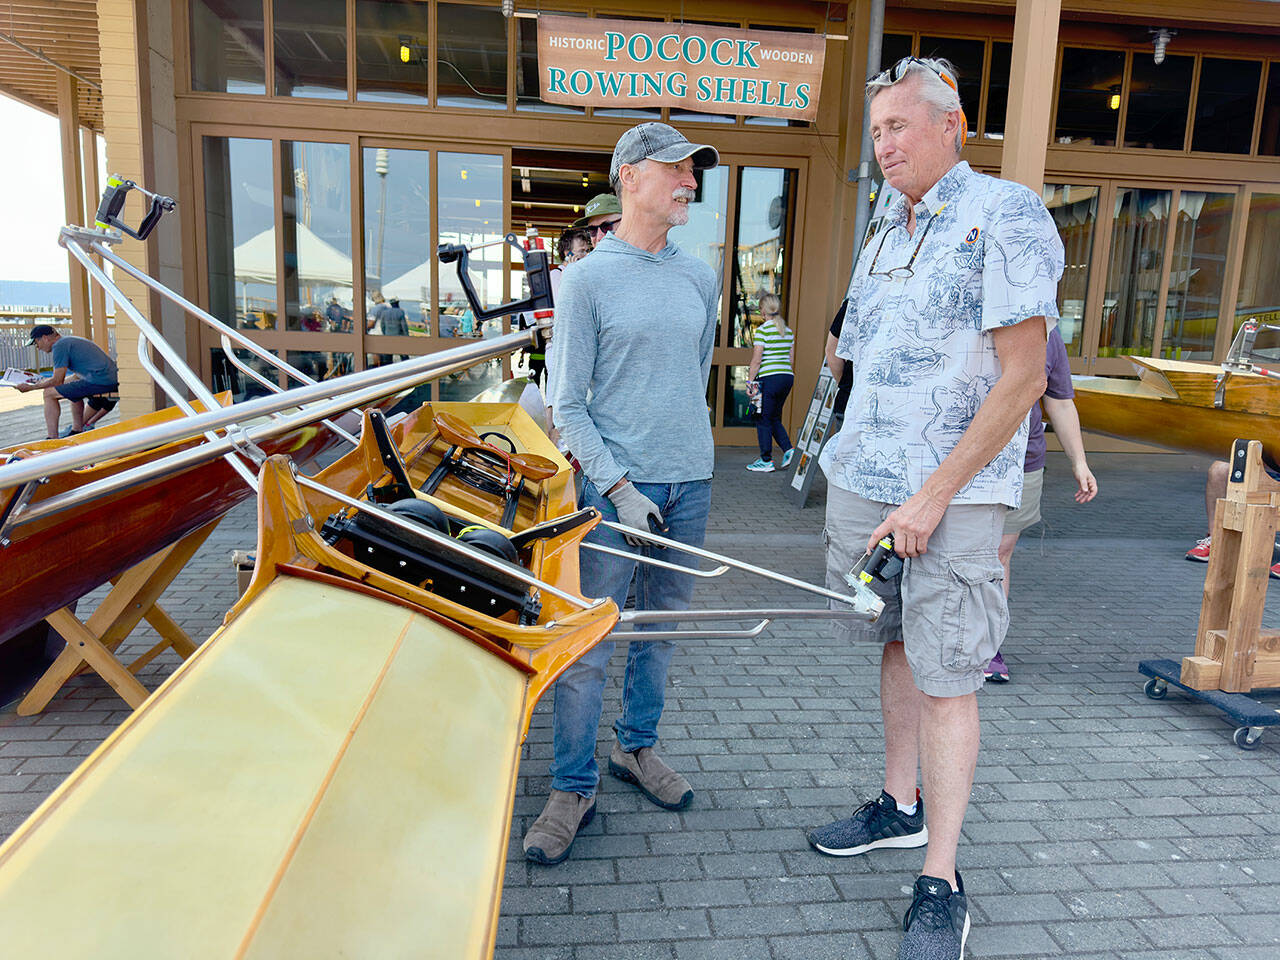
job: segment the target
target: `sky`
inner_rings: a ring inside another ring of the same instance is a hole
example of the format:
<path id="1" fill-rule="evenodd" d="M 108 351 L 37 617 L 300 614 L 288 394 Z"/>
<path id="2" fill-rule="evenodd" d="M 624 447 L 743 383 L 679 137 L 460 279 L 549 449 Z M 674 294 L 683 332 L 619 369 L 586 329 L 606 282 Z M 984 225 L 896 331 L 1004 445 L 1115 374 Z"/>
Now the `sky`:
<path id="1" fill-rule="evenodd" d="M 66 282 L 68 278 L 68 256 L 57 243 L 58 232 L 66 220 L 63 201 L 61 150 L 57 118 L 0 94 L 0 128 L 9 147 L 0 156 L 0 183 L 4 184 L 6 229 L 0 231 L 0 280 L 18 280 Z M 99 156 L 103 153 L 100 141 Z"/>

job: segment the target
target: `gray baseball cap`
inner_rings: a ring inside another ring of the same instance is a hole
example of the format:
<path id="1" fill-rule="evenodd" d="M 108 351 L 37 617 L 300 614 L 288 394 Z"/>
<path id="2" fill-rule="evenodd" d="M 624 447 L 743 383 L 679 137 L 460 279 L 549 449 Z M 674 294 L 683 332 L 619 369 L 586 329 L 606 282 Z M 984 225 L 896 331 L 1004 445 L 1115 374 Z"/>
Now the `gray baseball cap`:
<path id="1" fill-rule="evenodd" d="M 629 129 L 619 138 L 613 153 L 610 174 L 610 184 L 616 188 L 617 179 L 621 165 L 637 163 L 647 158 L 666 163 L 676 163 L 692 156 L 695 170 L 713 169 L 719 162 L 718 152 L 713 146 L 692 143 L 674 127 L 660 122 L 645 122 Z"/>

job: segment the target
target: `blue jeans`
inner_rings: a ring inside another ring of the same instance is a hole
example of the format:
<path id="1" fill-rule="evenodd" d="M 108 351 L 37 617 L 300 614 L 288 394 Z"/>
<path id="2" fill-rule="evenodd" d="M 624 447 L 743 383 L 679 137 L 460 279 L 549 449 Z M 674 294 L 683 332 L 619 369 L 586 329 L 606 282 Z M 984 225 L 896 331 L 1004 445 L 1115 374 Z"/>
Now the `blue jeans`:
<path id="1" fill-rule="evenodd" d="M 772 456 L 772 442 L 776 441 L 784 453 L 793 447 L 782 421 L 783 406 L 793 386 L 794 378 L 793 374 L 773 374 L 759 378 L 761 394 L 761 410 L 757 417 L 756 424 L 761 460 L 770 460 Z"/>
<path id="2" fill-rule="evenodd" d="M 604 640 L 565 671 L 556 682 L 553 717 L 554 759 L 551 768 L 553 789 L 592 797 L 600 780 L 595 754 L 598 727 L 602 712 L 605 671 L 616 644 Z M 622 749 L 632 751 L 657 743 L 657 725 L 664 707 L 667 671 L 676 647 L 672 641 L 630 641 L 623 687 L 621 716 L 613 726 Z M 582 594 L 588 597 L 610 596 L 621 610 L 635 574 L 637 609 L 687 609 L 693 592 L 692 576 L 589 550 L 581 550 L 580 563 Z M 711 480 L 666 484 L 635 483 L 636 488 L 657 505 L 668 528 L 662 535 L 696 547 L 703 545 L 711 497 Z M 691 567 L 698 563 L 695 557 L 672 550 L 648 546 L 638 548 L 627 545 L 620 533 L 598 526 L 586 537 L 586 541 Z M 583 489 L 582 506 L 598 508 L 606 520 L 617 521 L 615 506 L 588 480 Z M 675 624 L 638 625 L 639 630 L 671 629 Z"/>

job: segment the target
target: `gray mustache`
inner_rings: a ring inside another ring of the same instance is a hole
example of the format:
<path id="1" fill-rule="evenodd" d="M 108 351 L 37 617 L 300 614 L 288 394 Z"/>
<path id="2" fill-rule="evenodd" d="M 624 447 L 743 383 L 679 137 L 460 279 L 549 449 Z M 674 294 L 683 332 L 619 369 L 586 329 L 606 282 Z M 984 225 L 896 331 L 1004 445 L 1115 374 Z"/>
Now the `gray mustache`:
<path id="1" fill-rule="evenodd" d="M 677 188 L 672 195 L 673 199 L 681 199 L 693 202 L 696 197 L 696 192 L 688 188 Z"/>

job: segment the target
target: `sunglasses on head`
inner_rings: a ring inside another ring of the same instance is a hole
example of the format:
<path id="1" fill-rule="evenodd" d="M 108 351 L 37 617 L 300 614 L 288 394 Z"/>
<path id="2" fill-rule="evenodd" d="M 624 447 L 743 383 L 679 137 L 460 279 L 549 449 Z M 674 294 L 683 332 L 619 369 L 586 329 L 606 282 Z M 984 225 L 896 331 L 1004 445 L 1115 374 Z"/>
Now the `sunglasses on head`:
<path id="1" fill-rule="evenodd" d="M 908 56 L 901 59 L 890 68 L 879 73 L 868 82 L 895 84 L 899 82 L 907 75 L 912 65 L 918 64 L 933 72 L 937 76 L 954 91 L 958 94 L 958 87 L 955 79 L 929 60 L 912 56 Z"/>

